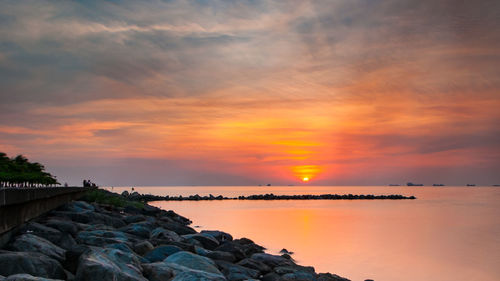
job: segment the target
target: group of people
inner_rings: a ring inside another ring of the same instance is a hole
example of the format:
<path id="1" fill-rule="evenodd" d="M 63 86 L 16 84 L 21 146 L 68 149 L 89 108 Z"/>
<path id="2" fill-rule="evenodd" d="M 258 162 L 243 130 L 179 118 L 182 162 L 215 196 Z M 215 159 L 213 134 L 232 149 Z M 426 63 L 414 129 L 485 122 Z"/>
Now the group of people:
<path id="1" fill-rule="evenodd" d="M 83 180 L 83 187 L 97 187 L 97 185 L 89 180 Z"/>

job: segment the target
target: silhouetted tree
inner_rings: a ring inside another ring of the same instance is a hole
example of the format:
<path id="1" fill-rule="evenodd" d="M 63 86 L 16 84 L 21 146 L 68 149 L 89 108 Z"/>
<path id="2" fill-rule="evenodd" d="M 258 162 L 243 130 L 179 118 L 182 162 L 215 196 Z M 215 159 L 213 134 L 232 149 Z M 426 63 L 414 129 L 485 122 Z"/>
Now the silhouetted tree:
<path id="1" fill-rule="evenodd" d="M 45 172 L 45 168 L 42 164 L 35 162 L 33 163 L 29 162 L 27 158 L 22 155 L 19 155 L 13 158 L 9 158 L 4 152 L 0 152 L 0 187 L 9 186 L 19 186 L 23 187 L 46 186 L 55 185 L 59 184 L 54 176 L 49 173 Z"/>

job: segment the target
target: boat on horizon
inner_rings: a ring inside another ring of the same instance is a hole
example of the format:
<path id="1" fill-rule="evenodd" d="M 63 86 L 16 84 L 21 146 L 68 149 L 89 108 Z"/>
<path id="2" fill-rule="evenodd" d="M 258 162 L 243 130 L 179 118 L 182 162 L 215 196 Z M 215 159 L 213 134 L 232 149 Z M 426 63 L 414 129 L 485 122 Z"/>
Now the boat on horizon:
<path id="1" fill-rule="evenodd" d="M 446 186 L 443 184 L 433 184 L 433 186 L 438 186 L 436 187 L 442 186 Z"/>
<path id="2" fill-rule="evenodd" d="M 390 184 L 387 186 L 400 186 L 400 184 Z"/>
<path id="3" fill-rule="evenodd" d="M 418 184 L 410 182 L 409 183 L 408 181 L 407 186 L 423 186 L 423 184 Z"/>
<path id="4" fill-rule="evenodd" d="M 476 186 L 476 184 L 467 184 L 466 186 L 472 187 Z"/>

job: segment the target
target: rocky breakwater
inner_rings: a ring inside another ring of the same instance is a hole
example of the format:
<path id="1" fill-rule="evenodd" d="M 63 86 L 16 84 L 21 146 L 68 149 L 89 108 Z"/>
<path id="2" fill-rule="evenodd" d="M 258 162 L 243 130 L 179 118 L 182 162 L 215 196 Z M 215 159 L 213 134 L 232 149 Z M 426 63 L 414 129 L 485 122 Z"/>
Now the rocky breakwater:
<path id="1" fill-rule="evenodd" d="M 314 267 L 297 265 L 288 254 L 281 255 L 272 255 L 264 252 L 265 249 L 247 238 L 235 239 L 229 234 L 221 231 L 204 231 L 198 232 L 189 226 L 192 221 L 171 211 L 166 211 L 144 204 L 104 204 L 93 202 L 77 201 L 65 205 L 46 214 L 22 226 L 18 232 L 0 251 L 0 280 L 16 281 L 39 280 L 73 280 L 82 281 L 113 280 L 136 281 L 191 280 L 238 281 L 242 280 L 293 281 L 344 281 L 349 280 L 330 273 L 316 273 Z M 109 202 L 123 202 L 115 199 Z"/>

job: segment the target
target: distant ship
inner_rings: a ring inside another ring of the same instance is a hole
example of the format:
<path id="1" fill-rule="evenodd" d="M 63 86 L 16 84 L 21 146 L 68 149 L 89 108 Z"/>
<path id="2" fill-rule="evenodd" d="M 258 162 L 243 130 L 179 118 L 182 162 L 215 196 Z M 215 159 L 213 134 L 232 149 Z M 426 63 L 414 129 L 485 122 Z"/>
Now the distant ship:
<path id="1" fill-rule="evenodd" d="M 474 184 L 468 184 L 465 186 L 469 186 L 472 187 L 477 185 Z"/>
<path id="2" fill-rule="evenodd" d="M 495 184 L 491 186 L 497 187 L 500 187 L 500 184 Z"/>
<path id="3" fill-rule="evenodd" d="M 409 183 L 408 181 L 407 186 L 423 186 L 423 184 L 417 184 L 410 182 Z"/>
<path id="4" fill-rule="evenodd" d="M 446 186 L 443 184 L 433 184 L 433 186 Z"/>
<path id="5" fill-rule="evenodd" d="M 389 186 L 401 186 L 398 184 L 389 184 Z"/>

